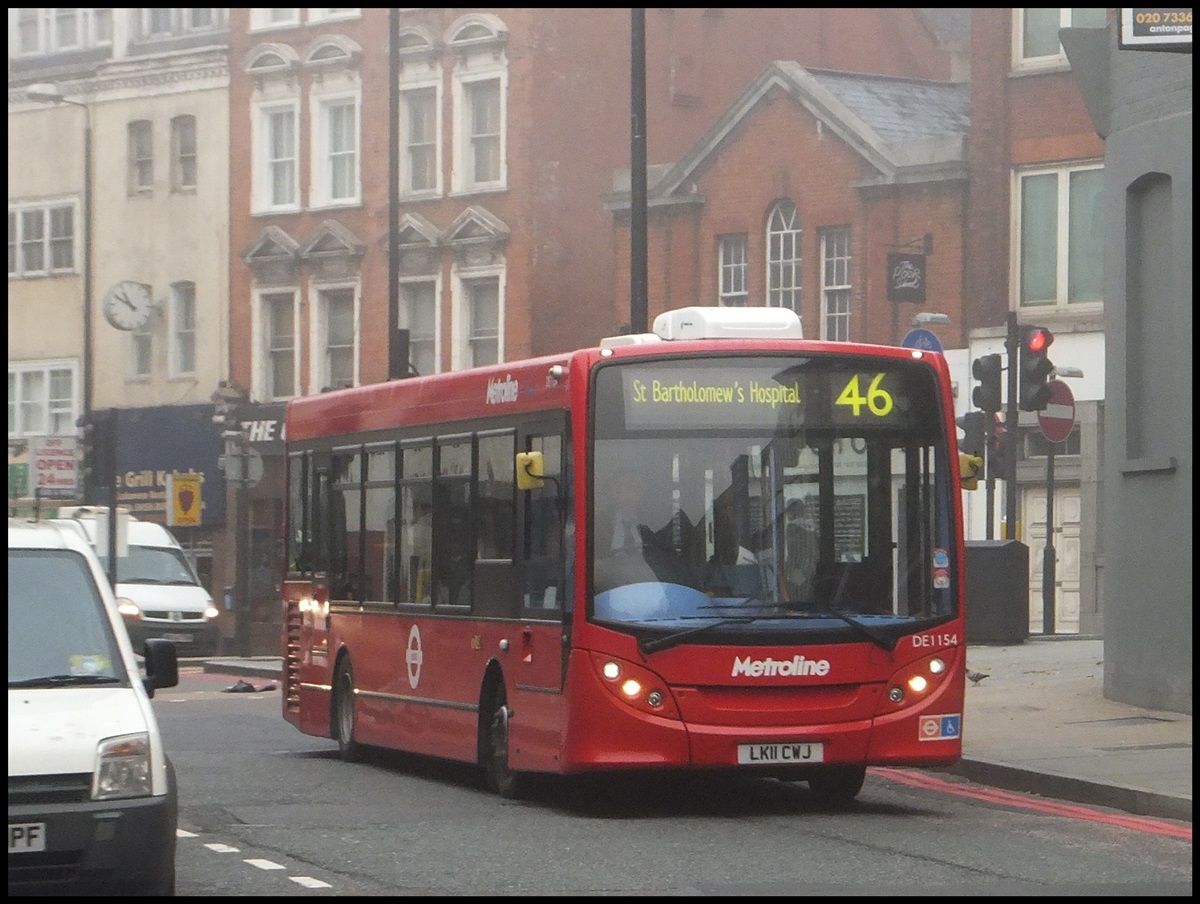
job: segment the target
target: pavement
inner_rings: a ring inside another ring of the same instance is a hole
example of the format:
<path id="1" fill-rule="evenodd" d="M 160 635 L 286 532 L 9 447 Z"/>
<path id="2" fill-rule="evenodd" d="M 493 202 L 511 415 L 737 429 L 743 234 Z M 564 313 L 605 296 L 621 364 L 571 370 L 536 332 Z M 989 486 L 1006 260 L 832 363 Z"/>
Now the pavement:
<path id="1" fill-rule="evenodd" d="M 987 786 L 1166 819 L 1192 822 L 1192 715 L 1147 709 L 1106 699 L 1103 695 L 1103 639 L 1091 637 L 1033 637 L 1019 645 L 976 645 L 968 648 L 968 672 L 988 675 L 977 682 L 968 681 L 963 725 L 964 751 L 961 762 L 946 770 Z M 221 658 L 204 660 L 203 671 L 247 678 L 281 680 L 281 657 Z"/>

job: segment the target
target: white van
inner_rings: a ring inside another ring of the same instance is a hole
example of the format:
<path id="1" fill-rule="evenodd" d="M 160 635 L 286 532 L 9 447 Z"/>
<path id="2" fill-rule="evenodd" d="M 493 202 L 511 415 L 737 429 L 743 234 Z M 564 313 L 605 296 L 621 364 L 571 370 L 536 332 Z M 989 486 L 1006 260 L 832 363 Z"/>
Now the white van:
<path id="1" fill-rule="evenodd" d="M 207 655 L 217 652 L 220 636 L 216 620 L 219 613 L 209 593 L 201 584 L 181 545 L 166 527 L 128 515 L 127 549 L 117 560 L 117 589 L 118 605 L 136 649 L 149 638 L 165 639 L 175 643 L 181 655 Z M 97 529 L 106 530 L 107 507 L 60 507 L 59 517 L 75 526 L 99 553 L 102 567 L 108 573 L 107 536 L 97 537 Z M 100 512 L 105 516 L 101 521 L 96 517 Z"/>
<path id="2" fill-rule="evenodd" d="M 8 532 L 8 752 L 9 894 L 174 894 L 178 802 L 174 771 L 164 749 L 150 699 L 156 689 L 178 684 L 177 658 L 172 643 L 151 639 L 144 647 L 145 678 L 142 674 L 104 572 L 92 548 L 76 532 L 60 524 L 10 518 Z"/>

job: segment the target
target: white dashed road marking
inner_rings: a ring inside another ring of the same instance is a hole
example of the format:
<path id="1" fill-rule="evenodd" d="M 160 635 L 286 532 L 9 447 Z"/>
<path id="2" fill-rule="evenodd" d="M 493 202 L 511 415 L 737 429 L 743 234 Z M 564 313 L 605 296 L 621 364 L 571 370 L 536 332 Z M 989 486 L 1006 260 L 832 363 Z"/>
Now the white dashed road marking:
<path id="1" fill-rule="evenodd" d="M 301 876 L 290 876 L 290 880 L 307 888 L 330 888 L 333 887 L 329 884 L 311 877 Z"/>
<path id="2" fill-rule="evenodd" d="M 264 858 L 244 858 L 243 862 L 250 866 L 264 871 L 287 870 L 286 866 Z M 328 883 L 310 876 L 288 876 L 289 880 L 308 889 L 321 889 L 334 887 Z M 218 854 L 239 853 L 241 849 L 223 843 L 211 842 L 204 844 L 204 847 Z M 177 828 L 176 833 L 178 837 L 186 837 L 191 838 L 200 837 L 195 833 Z"/>

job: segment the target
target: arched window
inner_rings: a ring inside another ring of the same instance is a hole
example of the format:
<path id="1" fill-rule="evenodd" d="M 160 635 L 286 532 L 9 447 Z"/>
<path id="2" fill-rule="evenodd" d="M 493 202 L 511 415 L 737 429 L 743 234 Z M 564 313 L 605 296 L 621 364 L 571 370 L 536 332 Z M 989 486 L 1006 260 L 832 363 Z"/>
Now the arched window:
<path id="1" fill-rule="evenodd" d="M 770 215 L 767 233 L 768 245 L 767 266 L 767 305 L 773 307 L 784 307 L 801 314 L 801 238 L 802 232 L 797 208 L 793 202 L 785 199 L 776 203 Z"/>

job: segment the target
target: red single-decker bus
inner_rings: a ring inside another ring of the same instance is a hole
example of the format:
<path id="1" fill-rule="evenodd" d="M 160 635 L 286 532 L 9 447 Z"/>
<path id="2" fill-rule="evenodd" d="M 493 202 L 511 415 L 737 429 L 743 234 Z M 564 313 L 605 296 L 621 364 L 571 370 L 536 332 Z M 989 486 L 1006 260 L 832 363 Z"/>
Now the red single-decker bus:
<path id="1" fill-rule="evenodd" d="M 333 738 L 351 761 L 368 745 L 478 763 L 494 791 L 516 797 L 529 775 L 633 770 L 730 770 L 806 783 L 823 802 L 845 802 L 859 793 L 869 765 L 944 766 L 960 759 L 965 675 L 964 590 L 961 493 L 950 381 L 944 356 L 922 350 L 802 339 L 797 316 L 783 309 L 683 308 L 657 317 L 652 334 L 619 336 L 570 353 L 295 398 L 288 406 L 287 574 L 283 586 L 284 717 L 305 734 Z"/>

